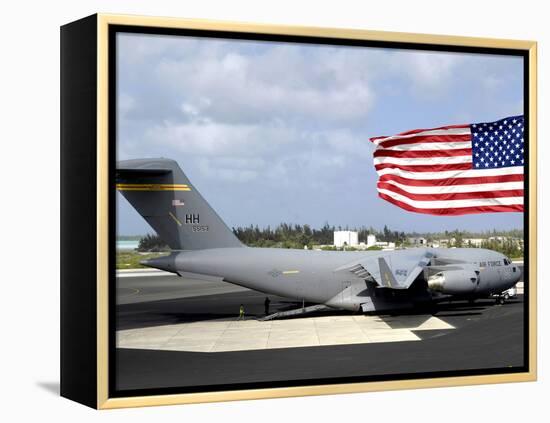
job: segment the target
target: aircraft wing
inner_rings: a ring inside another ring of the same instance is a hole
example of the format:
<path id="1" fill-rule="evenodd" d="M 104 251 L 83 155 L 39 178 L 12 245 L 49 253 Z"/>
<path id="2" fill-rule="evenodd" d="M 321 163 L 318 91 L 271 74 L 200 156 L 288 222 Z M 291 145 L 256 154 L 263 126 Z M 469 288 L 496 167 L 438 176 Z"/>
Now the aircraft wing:
<path id="1" fill-rule="evenodd" d="M 401 289 L 407 289 L 430 262 L 434 254 L 427 250 L 418 250 L 410 250 L 405 253 L 398 256 L 394 254 L 386 252 L 377 255 L 364 257 L 354 262 L 341 267 L 336 271 L 345 269 L 360 277 L 373 280 L 380 288 Z"/>

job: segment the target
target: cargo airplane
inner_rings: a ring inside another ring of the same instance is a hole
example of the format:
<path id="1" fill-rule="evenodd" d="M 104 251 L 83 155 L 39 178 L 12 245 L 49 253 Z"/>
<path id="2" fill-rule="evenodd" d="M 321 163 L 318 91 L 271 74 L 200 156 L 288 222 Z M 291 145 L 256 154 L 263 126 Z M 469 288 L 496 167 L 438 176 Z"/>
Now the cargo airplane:
<path id="1" fill-rule="evenodd" d="M 145 260 L 144 265 L 187 277 L 210 280 L 220 280 L 265 293 L 294 299 L 303 304 L 314 304 L 301 310 L 324 308 L 369 312 L 391 311 L 423 305 L 429 305 L 442 300 L 473 300 L 499 294 L 515 285 L 520 277 L 520 270 L 509 258 L 495 251 L 477 248 L 418 248 L 389 251 L 319 251 L 273 248 L 254 248 L 243 245 L 192 184 L 175 161 L 167 159 L 137 159 L 117 162 L 116 185 L 118 190 L 168 245 L 172 251 L 168 256 Z"/>

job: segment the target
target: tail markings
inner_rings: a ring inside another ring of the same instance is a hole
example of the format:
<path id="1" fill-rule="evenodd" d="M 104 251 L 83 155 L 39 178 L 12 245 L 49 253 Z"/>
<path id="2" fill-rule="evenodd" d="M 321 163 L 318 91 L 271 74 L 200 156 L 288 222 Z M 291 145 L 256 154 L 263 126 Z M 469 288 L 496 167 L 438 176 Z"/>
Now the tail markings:
<path id="1" fill-rule="evenodd" d="M 122 191 L 191 191 L 191 189 L 188 185 L 184 184 L 135 184 L 121 183 L 116 185 L 117 190 Z"/>

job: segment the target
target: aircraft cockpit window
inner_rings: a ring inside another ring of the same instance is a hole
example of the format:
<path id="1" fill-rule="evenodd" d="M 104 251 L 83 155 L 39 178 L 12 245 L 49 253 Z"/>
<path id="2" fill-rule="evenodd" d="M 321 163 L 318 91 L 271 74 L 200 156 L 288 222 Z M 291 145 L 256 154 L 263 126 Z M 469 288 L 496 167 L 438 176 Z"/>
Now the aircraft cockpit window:
<path id="1" fill-rule="evenodd" d="M 504 257 L 503 263 L 504 261 L 504 265 L 510 265 L 511 263 L 511 261 L 509 259 L 505 258 Z"/>

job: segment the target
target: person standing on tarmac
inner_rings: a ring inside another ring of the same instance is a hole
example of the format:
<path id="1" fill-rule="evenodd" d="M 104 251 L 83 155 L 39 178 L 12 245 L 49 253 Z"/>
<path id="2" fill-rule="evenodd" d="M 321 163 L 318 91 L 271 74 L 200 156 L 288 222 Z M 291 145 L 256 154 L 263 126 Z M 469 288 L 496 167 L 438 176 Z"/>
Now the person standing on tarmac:
<path id="1" fill-rule="evenodd" d="M 264 307 L 265 315 L 267 316 L 269 313 L 270 302 L 269 297 L 266 297 L 264 303 Z"/>
<path id="2" fill-rule="evenodd" d="M 238 320 L 244 320 L 245 313 L 244 306 L 243 304 L 240 304 L 239 311 L 239 315 Z"/>

